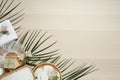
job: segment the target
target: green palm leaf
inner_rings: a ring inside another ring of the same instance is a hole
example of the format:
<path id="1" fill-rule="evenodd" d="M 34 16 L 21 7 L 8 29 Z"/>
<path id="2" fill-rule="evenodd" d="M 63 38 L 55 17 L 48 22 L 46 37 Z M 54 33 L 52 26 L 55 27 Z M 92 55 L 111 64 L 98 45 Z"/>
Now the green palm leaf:
<path id="1" fill-rule="evenodd" d="M 37 61 L 44 61 L 50 59 L 51 59 L 57 56 L 57 51 L 58 53 L 59 49 L 48 51 L 46 50 L 52 47 L 56 44 L 56 41 L 52 43 L 48 44 L 50 45 L 46 45 L 43 47 L 40 46 L 45 43 L 47 43 L 45 42 L 52 37 L 49 36 L 47 36 L 43 35 L 47 33 L 45 32 L 46 33 L 42 33 L 42 30 L 38 30 L 40 31 L 36 30 L 30 31 L 29 30 L 23 34 L 19 37 L 18 42 L 21 43 L 24 48 L 24 49 L 27 53 L 29 51 L 32 55 L 32 57 L 28 57 L 31 59 L 29 60 L 32 64 L 35 63 Z M 43 36 L 40 36 L 41 35 Z"/>
<path id="2" fill-rule="evenodd" d="M 21 2 L 17 3 L 19 4 L 14 4 L 14 1 L 16 0 L 1 0 L 0 3 L 0 22 L 1 22 L 8 19 L 12 22 L 13 26 L 14 26 L 21 21 L 24 17 L 22 16 L 25 14 L 21 13 L 23 11 L 21 10 L 17 11 L 19 12 L 14 11 L 20 6 Z M 14 28 L 19 28 L 17 26 Z"/>
<path id="3" fill-rule="evenodd" d="M 98 70 L 93 68 L 95 67 L 91 65 L 90 66 L 82 65 L 79 66 L 79 65 L 75 68 L 74 69 L 72 66 L 75 62 L 76 61 L 71 61 L 71 59 L 64 59 L 60 60 L 60 56 L 56 58 L 51 61 L 51 63 L 52 63 L 56 64 L 61 71 L 63 79 L 64 80 L 76 80 L 83 77 L 84 76 L 92 72 Z M 70 68 L 72 67 L 72 68 L 73 69 L 68 69 Z"/>
<path id="4" fill-rule="evenodd" d="M 43 45 L 51 39 L 53 35 L 47 36 L 47 32 L 42 32 L 42 30 L 34 30 L 32 31 L 28 30 L 27 32 L 23 33 L 22 33 L 19 35 L 19 39 L 16 41 L 19 42 L 21 44 L 26 52 L 30 52 L 32 55 L 32 57 L 26 57 L 23 63 L 26 63 L 26 61 L 28 65 L 35 66 L 38 64 L 49 61 L 50 62 L 56 64 L 61 71 L 63 79 L 61 80 L 77 80 L 86 75 L 96 70 L 95 68 L 94 70 L 94 66 L 90 65 L 91 66 L 83 65 L 78 65 L 77 67 L 73 68 L 73 66 L 75 62 L 76 61 L 72 61 L 72 59 L 61 59 L 61 55 L 57 54 L 59 53 L 59 49 L 49 50 L 50 48 L 54 47 L 54 45 L 58 42 L 56 41 L 55 41 L 47 45 L 43 46 L 41 45 Z M 5 21 L 3 20 L 9 19 L 12 23 L 14 26 L 20 22 L 24 17 L 22 16 L 25 14 L 21 13 L 23 9 L 20 10 L 16 12 L 15 10 L 20 6 L 21 2 L 19 2 L 19 3 L 15 5 L 13 4 L 15 0 L 1 0 L 0 3 L 0 22 Z M 20 32 L 21 28 L 21 26 L 16 26 L 18 27 L 15 27 L 16 32 Z"/>
<path id="5" fill-rule="evenodd" d="M 42 33 L 42 30 L 37 30 L 29 31 L 29 30 L 21 36 L 18 40 L 23 46 L 26 52 L 27 51 L 31 51 L 31 54 L 34 56 L 30 57 L 29 56 L 29 61 L 27 63 L 28 65 L 35 66 L 40 63 L 46 62 L 49 61 L 52 63 L 56 64 L 61 71 L 62 72 L 63 80 L 76 80 L 94 71 L 95 71 L 94 66 L 90 65 L 91 66 L 84 65 L 80 65 L 79 67 L 79 65 L 75 68 L 70 69 L 72 68 L 70 67 L 74 67 L 73 66 L 75 62 L 76 61 L 72 61 L 72 59 L 62 59 L 61 61 L 61 56 L 58 56 L 60 55 L 56 53 L 60 50 L 58 49 L 52 51 L 46 52 L 42 52 L 45 51 L 49 48 L 50 48 L 54 45 L 55 45 L 56 42 L 54 42 L 47 46 L 43 48 L 41 48 L 41 45 L 45 43 L 46 41 L 47 43 L 47 40 L 51 38 L 50 36 L 46 36 L 47 32 Z M 41 37 L 40 35 L 41 33 Z"/>

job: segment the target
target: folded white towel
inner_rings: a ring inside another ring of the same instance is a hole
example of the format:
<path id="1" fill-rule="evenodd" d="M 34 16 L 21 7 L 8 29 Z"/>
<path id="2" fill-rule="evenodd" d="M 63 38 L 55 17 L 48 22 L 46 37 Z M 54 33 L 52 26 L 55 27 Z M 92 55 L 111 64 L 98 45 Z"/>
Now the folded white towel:
<path id="1" fill-rule="evenodd" d="M 3 26 L 5 26 L 7 27 L 7 31 L 10 33 L 7 35 L 5 35 L 1 34 L 0 37 L 0 46 L 4 45 L 5 44 L 18 38 L 18 37 L 12 25 L 9 20 L 6 20 L 1 23 L 0 24 L 0 32 Z"/>
<path id="2" fill-rule="evenodd" d="M 34 80 L 33 74 L 32 73 L 30 69 L 31 68 L 26 67 L 13 73 L 1 79 L 2 80 Z"/>

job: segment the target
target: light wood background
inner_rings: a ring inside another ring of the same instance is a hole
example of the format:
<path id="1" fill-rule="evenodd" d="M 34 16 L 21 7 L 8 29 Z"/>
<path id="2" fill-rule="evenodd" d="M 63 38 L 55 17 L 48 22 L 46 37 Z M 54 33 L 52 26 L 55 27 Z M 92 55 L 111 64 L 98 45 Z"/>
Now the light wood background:
<path id="1" fill-rule="evenodd" d="M 58 41 L 58 46 L 61 50 L 61 54 L 65 57 L 70 58 L 75 58 L 82 63 L 94 64 L 99 70 L 87 76 L 82 78 L 81 80 L 120 80 L 120 75 L 119 77 L 120 71 L 120 0 L 22 0 L 22 4 L 25 9 L 25 18 L 23 22 L 22 21 L 24 27 L 32 29 L 32 28 L 37 29 L 41 29 L 45 30 L 49 32 L 49 34 L 53 34 L 55 39 Z M 19 1 L 21 0 L 16 0 Z"/>

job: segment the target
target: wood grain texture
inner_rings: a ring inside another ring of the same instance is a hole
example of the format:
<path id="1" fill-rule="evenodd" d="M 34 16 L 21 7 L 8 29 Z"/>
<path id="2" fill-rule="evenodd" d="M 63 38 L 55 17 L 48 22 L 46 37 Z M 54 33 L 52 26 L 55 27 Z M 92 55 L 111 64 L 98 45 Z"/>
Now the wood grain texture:
<path id="1" fill-rule="evenodd" d="M 22 0 L 23 4 L 25 8 L 25 18 L 23 22 L 23 27 L 29 28 L 32 29 L 32 28 L 37 29 L 42 29 L 40 28 L 47 30 L 50 34 L 54 34 L 54 38 L 58 40 L 58 46 L 61 50 L 61 55 L 62 53 L 64 57 L 73 58 L 77 58 L 82 63 L 92 63 L 96 64 L 98 68 L 101 68 L 99 70 L 81 79 L 86 80 L 120 80 L 119 74 L 120 74 L 120 23 L 120 0 Z M 21 0 L 16 0 L 19 1 Z"/>

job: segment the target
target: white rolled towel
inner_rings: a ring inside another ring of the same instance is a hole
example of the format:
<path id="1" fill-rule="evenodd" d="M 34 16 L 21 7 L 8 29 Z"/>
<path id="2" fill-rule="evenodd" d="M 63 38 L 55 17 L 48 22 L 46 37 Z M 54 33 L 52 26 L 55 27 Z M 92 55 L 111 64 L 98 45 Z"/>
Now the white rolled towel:
<path id="1" fill-rule="evenodd" d="M 37 77 L 37 80 L 48 80 L 48 76 L 46 70 L 45 72 L 42 68 L 38 68 L 35 72 L 35 76 Z"/>
<path id="2" fill-rule="evenodd" d="M 43 70 L 47 72 L 48 77 L 50 77 L 52 73 L 53 71 L 54 73 L 54 68 L 51 66 L 47 65 L 45 66 L 44 66 Z"/>

